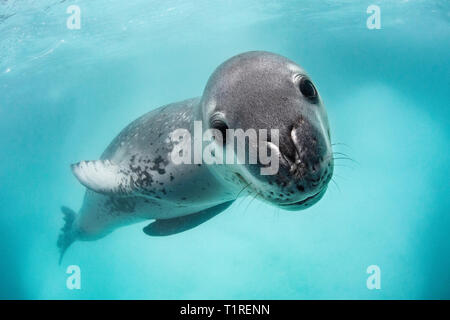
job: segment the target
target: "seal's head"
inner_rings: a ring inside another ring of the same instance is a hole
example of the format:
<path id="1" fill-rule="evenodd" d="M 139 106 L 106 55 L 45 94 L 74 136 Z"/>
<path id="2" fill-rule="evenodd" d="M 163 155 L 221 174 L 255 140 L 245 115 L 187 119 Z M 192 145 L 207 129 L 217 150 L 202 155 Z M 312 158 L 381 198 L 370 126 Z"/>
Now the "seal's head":
<path id="1" fill-rule="evenodd" d="M 267 146 L 271 155 L 275 155 L 280 162 L 275 174 L 261 175 L 261 168 L 265 167 L 259 156 L 256 164 L 228 165 L 220 173 L 228 180 L 239 181 L 240 187 L 246 186 L 264 200 L 288 210 L 298 210 L 306 208 L 317 202 L 324 195 L 333 172 L 333 161 L 329 126 L 326 112 L 319 94 L 312 80 L 301 67 L 284 57 L 268 52 L 253 51 L 238 55 L 228 60 L 218 67 L 209 80 L 202 97 L 201 114 L 204 126 L 221 131 L 226 135 L 226 129 L 241 129 L 246 132 L 250 129 L 258 131 L 267 130 L 267 138 L 260 139 L 256 145 L 247 141 L 247 150 L 256 149 L 260 150 L 262 145 Z M 230 135 L 222 142 L 224 146 L 230 143 Z"/>

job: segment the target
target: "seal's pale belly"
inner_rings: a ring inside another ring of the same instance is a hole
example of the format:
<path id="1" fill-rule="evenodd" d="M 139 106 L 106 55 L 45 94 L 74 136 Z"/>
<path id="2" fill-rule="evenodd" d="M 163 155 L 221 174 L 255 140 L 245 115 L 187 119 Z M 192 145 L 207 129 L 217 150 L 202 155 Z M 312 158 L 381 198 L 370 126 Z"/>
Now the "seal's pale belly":
<path id="1" fill-rule="evenodd" d="M 198 205 L 188 205 L 169 203 L 140 197 L 132 198 L 116 198 L 87 191 L 85 197 L 83 205 L 76 222 L 78 228 L 80 232 L 79 236 L 80 240 L 91 240 L 102 237 L 119 227 L 151 219 L 168 219 L 188 215 L 206 209 L 224 202 L 221 200 L 216 203 L 206 203 Z"/>

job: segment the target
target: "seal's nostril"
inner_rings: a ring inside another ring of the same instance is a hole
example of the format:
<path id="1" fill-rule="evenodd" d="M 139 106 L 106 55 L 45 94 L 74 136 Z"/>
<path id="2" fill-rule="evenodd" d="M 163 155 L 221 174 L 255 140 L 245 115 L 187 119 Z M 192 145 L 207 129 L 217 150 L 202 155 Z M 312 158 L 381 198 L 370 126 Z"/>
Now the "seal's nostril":
<path id="1" fill-rule="evenodd" d="M 297 133 L 298 128 L 297 128 L 293 126 L 290 128 L 292 128 L 290 132 L 292 144 L 293 144 L 295 153 L 294 152 L 295 160 L 302 158 L 301 157 L 301 151 L 300 142 Z"/>
<path id="2" fill-rule="evenodd" d="M 287 159 L 289 163 L 294 164 L 292 163 L 296 163 L 296 159 L 291 156 L 293 155 L 286 153 L 282 155 Z"/>

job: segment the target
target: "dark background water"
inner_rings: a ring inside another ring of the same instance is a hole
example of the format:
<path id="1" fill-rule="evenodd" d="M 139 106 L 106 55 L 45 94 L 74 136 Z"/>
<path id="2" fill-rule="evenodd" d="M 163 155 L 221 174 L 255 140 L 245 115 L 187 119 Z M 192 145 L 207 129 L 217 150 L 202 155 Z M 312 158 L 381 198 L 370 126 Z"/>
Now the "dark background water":
<path id="1" fill-rule="evenodd" d="M 352 298 L 375 299 L 450 298 L 449 135 L 450 7 L 448 1 L 103 1 L 0 1 L 0 298 L 57 299 L 146 298 Z M 358 162 L 337 162 L 335 180 L 324 198 L 314 207 L 299 213 L 287 212 L 250 199 L 239 200 L 227 211 L 196 229 L 168 238 L 149 238 L 141 230 L 145 223 L 120 229 L 97 242 L 77 243 L 69 250 L 62 266 L 58 266 L 57 236 L 62 223 L 61 204 L 79 210 L 84 189 L 71 174 L 69 164 L 85 159 L 96 159 L 115 135 L 129 122 L 144 113 L 163 104 L 200 95 L 209 76 L 216 66 L 231 56 L 249 50 L 265 50 L 280 53 L 299 63 L 308 71 L 323 97 L 331 122 L 333 142 L 344 143 L 334 150 L 348 154 Z M 71 264 L 79 265 L 82 273 L 82 290 L 66 289 L 66 267 Z M 381 7 L 381 30 L 366 29 L 367 8 L 372 3 Z M 81 10 L 81 30 L 70 30 L 66 28 L 67 6 L 77 4 Z M 381 268 L 381 290 L 368 290 L 366 267 L 375 264 Z"/>

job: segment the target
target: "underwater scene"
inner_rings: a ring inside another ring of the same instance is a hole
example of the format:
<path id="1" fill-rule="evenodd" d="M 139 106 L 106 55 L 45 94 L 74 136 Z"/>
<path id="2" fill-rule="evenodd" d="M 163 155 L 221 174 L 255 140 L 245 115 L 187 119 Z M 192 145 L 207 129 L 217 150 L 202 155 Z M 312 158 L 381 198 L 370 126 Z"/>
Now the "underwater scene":
<path id="1" fill-rule="evenodd" d="M 428 299 L 450 299 L 450 1 L 441 0 L 129 0 L 32 0 L 24 1 L 0 0 L 0 299 Z M 254 130 L 257 141 L 247 137 L 243 156 L 229 146 L 234 140 L 227 134 L 234 129 Z M 222 163 L 209 163 L 207 157 L 223 155 Z M 209 131 L 215 136 L 198 147 Z M 228 163 L 240 158 L 244 163 Z"/>

